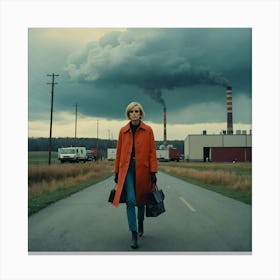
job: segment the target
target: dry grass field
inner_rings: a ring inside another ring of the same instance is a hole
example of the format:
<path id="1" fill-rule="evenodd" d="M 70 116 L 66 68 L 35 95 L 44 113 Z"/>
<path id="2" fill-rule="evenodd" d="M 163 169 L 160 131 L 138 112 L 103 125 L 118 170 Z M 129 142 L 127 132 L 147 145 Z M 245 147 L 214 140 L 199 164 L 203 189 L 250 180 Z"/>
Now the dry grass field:
<path id="1" fill-rule="evenodd" d="M 62 164 L 57 160 L 55 152 L 52 158 L 52 164 L 48 165 L 48 152 L 29 152 L 28 171 L 28 211 L 30 215 L 36 212 L 50 204 L 58 200 L 66 197 L 91 185 L 108 177 L 113 174 L 113 162 L 104 161 L 80 163 L 66 163 Z"/>
<path id="2" fill-rule="evenodd" d="M 82 183 L 96 179 L 103 178 L 112 173 L 113 169 L 113 163 L 105 161 L 101 161 L 97 162 L 75 163 L 64 164 L 46 165 L 30 165 L 28 169 L 28 176 L 29 198 L 40 195 L 47 192 L 53 192 L 59 189 L 71 188 Z"/>
<path id="3" fill-rule="evenodd" d="M 251 192 L 251 163 L 193 163 L 189 163 L 185 162 L 180 164 L 174 163 L 170 163 L 166 164 L 162 163 L 160 165 L 160 170 L 169 173 L 175 174 L 181 177 L 187 177 L 195 179 L 206 183 L 222 185 L 223 186 L 234 189 L 240 189 Z"/>
<path id="4" fill-rule="evenodd" d="M 234 198 L 247 203 L 251 204 L 252 188 L 252 165 L 250 162 L 238 163 L 225 163 L 201 162 L 197 163 L 187 162 L 163 162 L 159 164 L 159 170 L 170 174 L 171 175 L 176 176 L 182 179 L 206 188 L 223 194 L 224 195 Z"/>
<path id="5" fill-rule="evenodd" d="M 113 168 L 114 162 L 105 160 L 96 162 L 66 163 L 62 164 L 57 160 L 55 152 L 52 156 L 52 164 L 48 165 L 48 152 L 29 152 L 28 177 L 28 188 L 29 214 L 34 213 L 53 202 L 63 198 L 69 195 L 93 184 L 113 174 Z M 213 163 L 209 162 L 205 163 L 178 162 L 159 162 L 159 170 L 195 184 L 250 204 L 251 203 L 252 189 L 251 163 Z"/>

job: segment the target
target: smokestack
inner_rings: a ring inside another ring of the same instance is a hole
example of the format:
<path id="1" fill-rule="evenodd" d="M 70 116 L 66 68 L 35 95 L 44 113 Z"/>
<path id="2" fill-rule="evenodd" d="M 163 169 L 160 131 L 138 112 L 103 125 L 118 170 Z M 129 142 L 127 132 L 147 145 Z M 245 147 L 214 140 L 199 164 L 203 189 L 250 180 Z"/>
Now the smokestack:
<path id="1" fill-rule="evenodd" d="M 232 108 L 232 87 L 228 86 L 226 91 L 227 101 L 227 134 L 233 135 L 233 125 Z"/>
<path id="2" fill-rule="evenodd" d="M 167 141 L 166 126 L 166 108 L 164 105 L 163 109 L 164 117 L 164 136 L 163 143 L 164 147 L 167 147 Z"/>

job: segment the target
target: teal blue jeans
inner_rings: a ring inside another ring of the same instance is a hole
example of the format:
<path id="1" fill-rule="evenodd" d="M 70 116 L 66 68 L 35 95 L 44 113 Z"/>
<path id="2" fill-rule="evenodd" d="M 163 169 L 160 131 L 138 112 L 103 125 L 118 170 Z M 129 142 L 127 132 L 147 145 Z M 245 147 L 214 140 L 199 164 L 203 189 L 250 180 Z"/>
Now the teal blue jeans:
<path id="1" fill-rule="evenodd" d="M 126 195 L 126 203 L 127 217 L 129 229 L 131 231 L 137 231 L 136 216 L 136 212 L 135 208 L 136 206 L 135 185 L 135 160 L 131 159 L 129 167 L 126 177 L 124 187 L 125 187 Z M 138 222 L 143 222 L 144 220 L 144 205 L 142 206 L 138 206 L 138 211 L 137 216 Z"/>

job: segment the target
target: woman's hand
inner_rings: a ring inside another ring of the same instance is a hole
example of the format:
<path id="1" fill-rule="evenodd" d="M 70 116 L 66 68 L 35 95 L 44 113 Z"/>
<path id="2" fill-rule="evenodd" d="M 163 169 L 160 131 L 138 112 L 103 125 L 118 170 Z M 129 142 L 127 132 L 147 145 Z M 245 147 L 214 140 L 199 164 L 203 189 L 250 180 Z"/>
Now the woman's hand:
<path id="1" fill-rule="evenodd" d="M 118 182 L 118 173 L 115 173 L 115 177 L 114 180 L 117 185 Z"/>
<path id="2" fill-rule="evenodd" d="M 154 185 L 155 183 L 156 185 L 157 181 L 156 173 L 151 173 L 151 181 Z"/>

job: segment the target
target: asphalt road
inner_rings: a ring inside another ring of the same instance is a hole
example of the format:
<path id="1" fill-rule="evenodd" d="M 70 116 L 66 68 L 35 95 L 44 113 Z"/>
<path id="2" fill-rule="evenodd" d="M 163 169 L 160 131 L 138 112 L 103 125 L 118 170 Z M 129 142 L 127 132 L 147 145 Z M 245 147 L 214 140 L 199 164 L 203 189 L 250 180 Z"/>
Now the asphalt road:
<path id="1" fill-rule="evenodd" d="M 47 252 L 85 252 L 89 253 L 111 252 L 115 253 L 128 252 L 138 253 L 143 252 L 210 252 L 218 252 L 251 253 L 252 247 L 252 211 L 251 206 L 185 182 L 169 175 L 158 173 L 158 187 L 164 190 L 166 212 L 157 218 L 145 218 L 144 225 L 144 236 L 139 239 L 139 249 L 133 251 L 130 247 L 131 234 L 128 229 L 125 205 L 121 204 L 118 209 L 107 202 L 109 192 L 114 187 L 113 177 L 90 187 L 65 199 L 59 201 L 28 218 L 28 247 L 30 253 Z"/>

